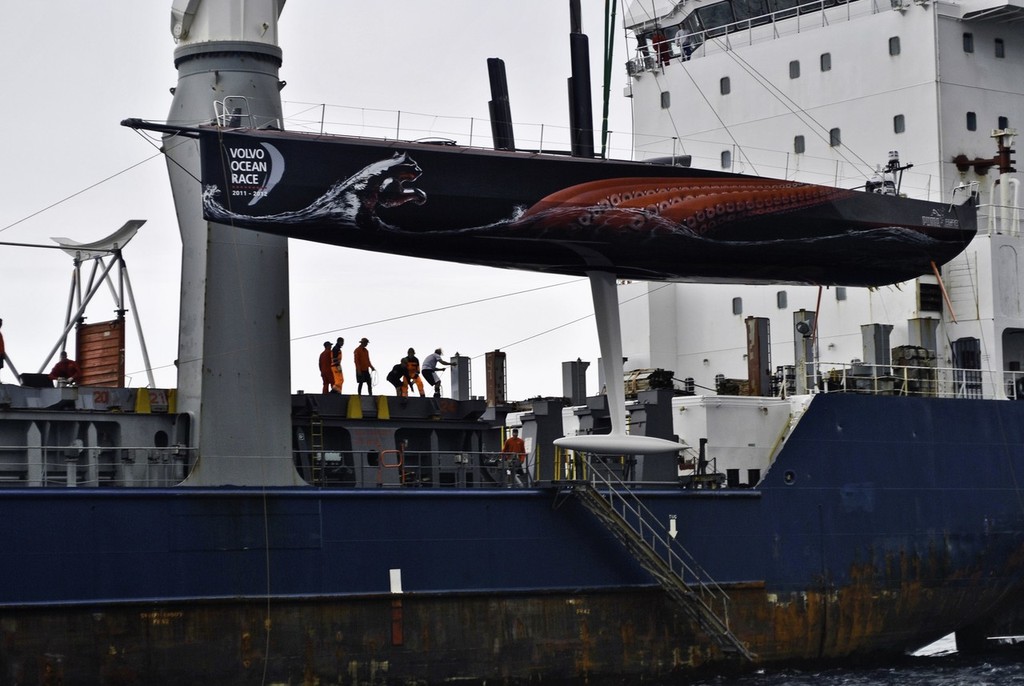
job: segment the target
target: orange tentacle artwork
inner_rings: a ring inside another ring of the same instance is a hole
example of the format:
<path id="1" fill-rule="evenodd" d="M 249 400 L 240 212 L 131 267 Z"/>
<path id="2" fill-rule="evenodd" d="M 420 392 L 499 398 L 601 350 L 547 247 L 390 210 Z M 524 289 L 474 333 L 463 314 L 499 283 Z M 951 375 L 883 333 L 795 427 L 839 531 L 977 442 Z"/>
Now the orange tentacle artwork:
<path id="1" fill-rule="evenodd" d="M 760 215 L 780 213 L 820 205 L 850 195 L 852 191 L 786 181 L 702 178 L 685 180 L 662 178 L 617 178 L 572 186 L 550 195 L 533 205 L 521 218 L 525 220 L 558 210 L 577 210 L 576 222 L 582 226 L 614 225 L 621 229 L 645 229 L 651 219 L 659 218 L 686 228 L 698 234 L 704 234 L 723 224 Z"/>

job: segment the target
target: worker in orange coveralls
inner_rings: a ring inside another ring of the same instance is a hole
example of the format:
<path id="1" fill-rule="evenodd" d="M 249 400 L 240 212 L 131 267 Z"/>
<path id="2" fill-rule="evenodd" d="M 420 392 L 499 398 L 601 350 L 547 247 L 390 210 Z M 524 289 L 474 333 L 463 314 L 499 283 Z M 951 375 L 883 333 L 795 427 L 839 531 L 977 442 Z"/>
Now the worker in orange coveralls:
<path id="1" fill-rule="evenodd" d="M 70 359 L 65 351 L 61 351 L 60 359 L 51 370 L 49 377 L 50 380 L 58 380 L 63 379 L 78 384 L 81 378 L 81 370 L 75 361 Z"/>
<path id="2" fill-rule="evenodd" d="M 514 427 L 511 431 L 511 436 L 507 438 L 502 448 L 503 457 L 507 460 L 506 467 L 517 484 L 523 483 L 520 477 L 525 477 L 526 473 L 526 469 L 525 464 L 527 455 L 524 440 L 519 437 L 519 429 Z M 517 458 L 518 462 L 513 462 Z"/>
<path id="3" fill-rule="evenodd" d="M 319 360 L 319 369 L 323 384 L 322 393 L 328 393 L 334 381 L 334 376 L 332 366 L 332 347 L 330 341 L 324 341 L 324 349 L 320 355 Z"/>
<path id="4" fill-rule="evenodd" d="M 367 348 L 369 341 L 366 337 L 360 339 L 360 344 L 353 352 L 354 363 L 356 370 L 357 392 L 361 396 L 364 382 L 366 384 L 368 394 L 372 396 L 372 378 L 370 372 L 371 370 L 376 371 L 370 360 Z"/>
<path id="5" fill-rule="evenodd" d="M 406 397 L 413 384 L 417 385 L 420 397 L 425 397 L 423 382 L 420 376 L 420 367 L 418 359 L 413 348 L 409 348 L 407 356 L 403 360 L 406 370 L 403 380 L 402 391 L 401 393 L 402 397 Z"/>
<path id="6" fill-rule="evenodd" d="M 336 343 L 332 349 L 332 383 L 331 388 L 333 392 L 341 393 L 344 380 L 343 372 L 341 367 L 342 357 L 342 347 L 344 343 L 344 338 L 338 337 Z"/>
<path id="7" fill-rule="evenodd" d="M 521 468 L 525 464 L 526 456 L 526 452 L 524 440 L 518 436 L 519 431 L 517 427 L 511 430 L 511 436 L 506 439 L 501 452 L 518 456 Z"/>

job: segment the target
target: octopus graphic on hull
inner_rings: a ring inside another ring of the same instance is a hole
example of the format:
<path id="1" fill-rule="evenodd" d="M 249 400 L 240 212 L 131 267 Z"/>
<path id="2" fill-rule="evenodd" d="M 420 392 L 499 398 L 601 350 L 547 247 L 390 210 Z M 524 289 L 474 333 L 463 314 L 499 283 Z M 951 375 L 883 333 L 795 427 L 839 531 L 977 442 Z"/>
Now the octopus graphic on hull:
<path id="1" fill-rule="evenodd" d="M 264 199 L 258 209 L 233 184 L 223 161 L 229 155 L 206 153 L 209 142 L 204 135 L 204 218 L 227 224 L 343 246 L 475 264 L 577 275 L 598 269 L 620 277 L 650 280 L 880 285 L 913 278 L 954 257 L 974 235 L 973 207 L 955 207 L 810 184 L 631 163 L 608 163 L 557 157 L 491 153 L 450 146 L 409 146 L 381 160 L 379 148 L 360 141 L 322 143 L 333 153 L 327 161 L 318 158 L 320 151 L 286 145 L 291 139 L 274 140 L 283 168 L 262 170 L 280 179 L 273 192 L 287 199 Z M 356 173 L 340 174 L 335 169 L 351 164 Z"/>

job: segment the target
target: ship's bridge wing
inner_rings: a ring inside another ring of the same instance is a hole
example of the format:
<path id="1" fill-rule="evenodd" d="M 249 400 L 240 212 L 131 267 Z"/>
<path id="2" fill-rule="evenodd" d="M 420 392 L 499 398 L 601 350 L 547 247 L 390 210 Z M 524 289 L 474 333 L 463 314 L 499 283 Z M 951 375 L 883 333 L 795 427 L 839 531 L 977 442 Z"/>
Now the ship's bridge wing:
<path id="1" fill-rule="evenodd" d="M 962 16 L 964 20 L 993 20 L 1008 23 L 1024 21 L 1024 2 L 1020 0 L 969 0 L 962 5 Z"/>
<path id="2" fill-rule="evenodd" d="M 673 0 L 634 0 L 627 6 L 625 17 L 625 24 L 627 28 L 635 29 L 642 28 L 652 28 L 667 17 L 675 12 L 680 3 Z"/>

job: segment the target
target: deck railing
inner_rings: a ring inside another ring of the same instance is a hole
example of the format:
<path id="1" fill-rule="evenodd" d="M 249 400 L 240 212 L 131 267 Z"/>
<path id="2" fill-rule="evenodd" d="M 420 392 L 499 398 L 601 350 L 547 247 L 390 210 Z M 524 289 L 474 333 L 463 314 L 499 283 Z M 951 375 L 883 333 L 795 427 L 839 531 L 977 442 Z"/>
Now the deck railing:
<path id="1" fill-rule="evenodd" d="M 404 110 L 392 110 L 318 103 L 284 101 L 286 127 L 292 131 L 385 140 L 421 142 L 439 145 L 455 145 L 484 149 L 494 148 L 489 117 L 450 116 Z M 567 154 L 571 147 L 571 127 L 564 125 L 515 121 L 514 126 L 516 149 L 523 152 L 544 152 Z M 629 132 L 611 131 L 606 157 L 620 159 L 630 159 L 632 142 Z M 600 132 L 594 131 L 595 139 L 599 138 Z"/>
<path id="2" fill-rule="evenodd" d="M 528 458 L 525 470 L 516 455 L 485 451 L 441 451 L 421 450 L 347 451 L 325 448 L 292 451 L 292 459 L 301 477 L 312 486 L 332 488 L 454 488 L 494 489 L 530 487 L 541 470 L 556 482 L 587 479 L 593 466 L 573 452 L 557 451 L 544 471 L 535 455 Z M 0 487 L 173 487 L 185 480 L 196 461 L 196 449 L 182 445 L 165 447 L 135 446 L 89 446 L 80 441 L 57 445 L 0 445 Z M 1024 400 L 1024 371 L 999 371 L 923 365 L 884 365 L 822 362 L 807 366 L 805 384 L 798 383 L 796 366 L 781 368 L 774 380 L 774 395 L 785 397 L 803 391 L 810 394 L 839 393 L 958 399 Z M 632 481 L 632 461 L 613 457 L 614 464 L 602 462 L 626 482 Z"/>
<path id="3" fill-rule="evenodd" d="M 162 448 L 137 446 L 87 446 L 79 441 L 66 445 L 40 445 L 22 446 L 0 445 L 0 486 L 67 487 L 171 487 L 184 481 L 193 462 L 194 449 L 180 446 Z"/>
<path id="4" fill-rule="evenodd" d="M 701 31 L 688 31 L 680 26 L 675 34 L 663 39 L 641 44 L 627 67 L 631 74 L 653 71 L 675 61 L 694 59 L 716 52 L 729 51 L 739 46 L 748 46 L 828 26 L 833 23 L 893 10 L 892 3 L 882 3 L 877 0 L 815 0 L 789 8 L 741 20 L 714 26 Z"/>
<path id="5" fill-rule="evenodd" d="M 426 488 L 463 487 L 480 488 L 514 488 L 527 486 L 531 480 L 516 456 L 507 453 L 480 451 L 341 451 L 324 449 L 293 452 L 293 459 L 300 474 L 310 485 L 323 487 Z M 76 441 L 66 445 L 24 446 L 0 445 L 0 487 L 174 487 L 184 481 L 195 462 L 195 449 L 181 446 L 164 448 L 142 447 L 86 447 Z"/>
<path id="6" fill-rule="evenodd" d="M 515 454 L 489 451 L 433 451 L 425 450 L 343 451 L 324 449 L 296 451 L 292 452 L 300 475 L 311 485 L 322 487 L 403 488 L 434 488 L 457 487 L 482 488 L 512 488 L 527 486 L 531 480 Z"/>
<path id="7" fill-rule="evenodd" d="M 805 385 L 808 393 L 848 392 L 865 394 L 970 399 L 1024 399 L 1024 372 L 971 369 L 955 367 L 882 365 L 858 363 L 819 362 L 807 367 Z M 795 380 L 796 367 L 787 367 L 785 378 L 776 377 L 777 394 L 783 396 L 797 394 L 799 387 Z"/>

